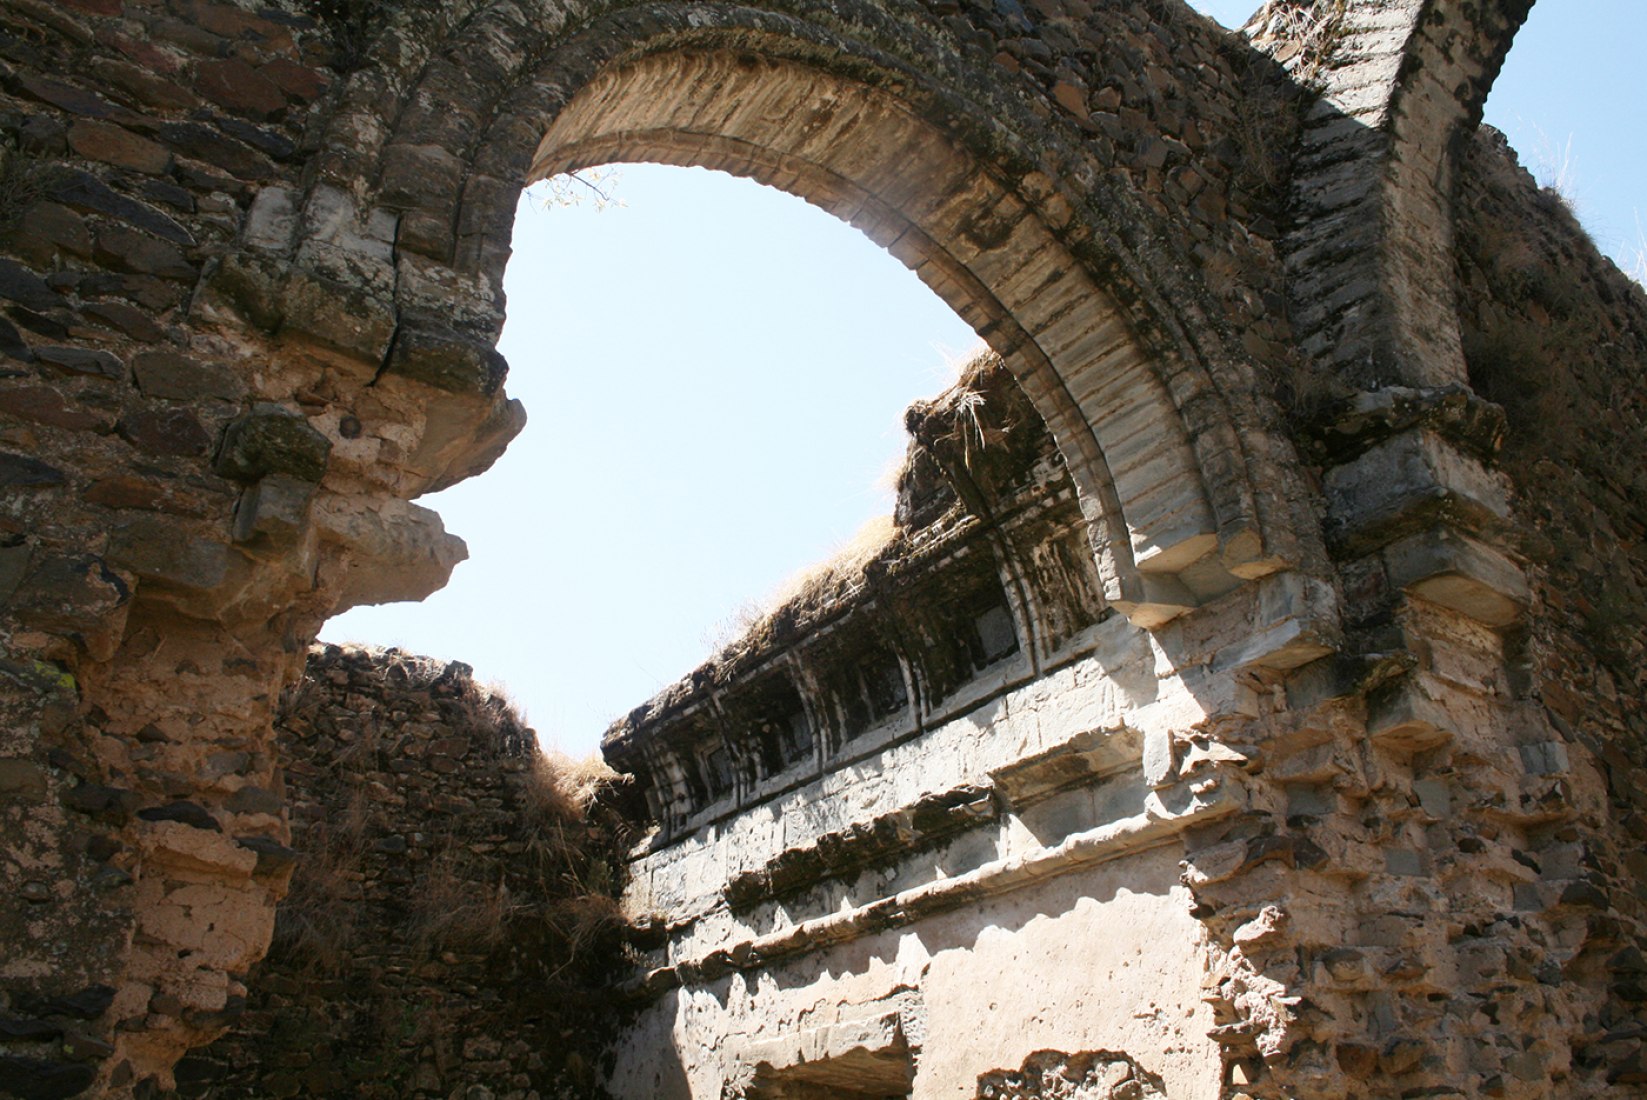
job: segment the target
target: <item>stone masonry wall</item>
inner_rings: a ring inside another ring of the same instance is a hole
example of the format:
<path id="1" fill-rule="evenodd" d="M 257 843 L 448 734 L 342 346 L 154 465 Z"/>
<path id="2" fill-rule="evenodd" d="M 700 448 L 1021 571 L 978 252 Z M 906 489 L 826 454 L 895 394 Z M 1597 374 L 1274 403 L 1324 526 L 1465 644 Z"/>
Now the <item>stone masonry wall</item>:
<path id="1" fill-rule="evenodd" d="M 1269 0 L 1250 37 L 1226 33 L 1175 0 L 9 0 L 0 6 L 0 1067 L 22 1096 L 154 1095 L 190 1049 L 246 1011 L 247 980 L 293 870 L 273 716 L 330 613 L 364 602 L 419 598 L 464 555 L 437 517 L 409 502 L 485 469 L 522 426 L 494 344 L 520 186 L 532 175 L 627 156 L 725 168 L 780 185 L 853 222 L 900 257 L 975 326 L 1008 367 L 1068 473 L 1058 555 L 1041 543 L 1003 555 L 1078 612 L 1081 654 L 1033 648 L 993 661 L 943 728 L 990 753 L 886 775 L 853 810 L 895 840 L 917 809 L 931 840 L 972 868 L 944 883 L 823 882 L 855 907 L 795 924 L 782 897 L 745 878 L 762 929 L 749 952 L 718 945 L 715 920 L 667 930 L 689 953 L 656 970 L 691 983 L 665 995 L 635 1053 L 668 1060 L 683 1033 L 666 1011 L 762 976 L 762 956 L 915 921 L 926 905 L 1057 878 L 1017 898 L 1100 887 L 1105 845 L 1160 842 L 1129 866 L 1160 889 L 1189 895 L 1172 945 L 1181 975 L 1204 951 L 1210 1026 L 1181 1048 L 1196 1090 L 1264 1100 L 1466 1094 L 1627 1096 L 1642 1078 L 1640 438 L 1643 305 L 1562 214 L 1481 144 L 1464 141 L 1527 1 Z M 1053 1091 L 1107 1075 L 1152 1087 L 1163 1038 L 1107 1038 L 1124 1019 L 1082 1008 L 1079 1050 L 1050 1035 L 981 1069 L 982 1087 Z M 699 724 L 682 723 L 678 772 L 642 733 L 659 801 L 708 844 L 728 775 Z M 773 805 L 801 743 L 781 682 L 758 684 L 735 720 L 760 719 L 780 742 L 731 791 Z M 835 698 L 842 730 L 900 705 L 845 634 L 805 698 Z M 843 1045 L 863 1026 L 911 1068 L 925 1019 L 886 990 L 858 1005 L 868 1016 L 819 1027 Z M 779 1088 L 821 1086 L 798 1061 L 815 1034 L 742 1002 Z M 901 618 L 939 639 L 969 617 L 980 654 L 1016 609 L 912 599 Z M 368 852 L 381 903 L 418 862 L 409 824 L 405 850 Z M 468 1072 L 408 1034 L 391 1044 L 409 1074 Z M 718 1009 L 698 1014 L 700 1084 L 717 1093 Z M 652 868 L 664 893 L 686 884 L 713 906 L 725 867 L 667 882 L 663 843 Z M 1064 835 L 1013 800 L 1030 768 Z M 969 1092 L 978 1081 L 914 1076 L 916 1096 Z M 931 683 L 954 681 L 964 648 L 922 670 Z M 789 661 L 781 645 L 749 650 L 750 666 Z"/>
<path id="2" fill-rule="evenodd" d="M 339 82 L 337 38 L 299 4 L 245 5 L 162 0 L 19 0 L 0 5 L 0 508 L 1 693 L 6 859 L 0 862 L 0 893 L 29 901 L 0 911 L 0 1013 L 40 1020 L 32 1043 L 7 1047 L 6 1077 L 45 1096 L 132 1089 L 229 1024 L 245 1001 L 244 975 L 266 948 L 287 872 L 278 854 L 287 832 L 268 727 L 280 690 L 300 672 L 307 644 L 334 601 L 315 577 L 343 564 L 316 534 L 317 484 L 359 433 L 356 421 L 315 419 L 328 397 L 318 370 L 290 370 L 230 326 L 203 324 L 194 303 L 200 281 L 233 242 L 259 189 L 300 179 L 312 134 Z M 462 551 L 453 540 L 398 544 L 440 577 Z"/>
<path id="3" fill-rule="evenodd" d="M 1647 612 L 1647 466 L 1639 460 L 1647 446 L 1647 293 L 1598 252 L 1556 193 L 1537 187 L 1496 132 L 1483 129 L 1468 151 L 1458 207 L 1461 314 L 1472 387 L 1506 410 L 1504 466 L 1515 484 L 1519 543 L 1529 562 L 1539 608 L 1514 646 L 1515 690 L 1536 702 L 1568 752 L 1593 754 L 1605 778 L 1609 822 L 1569 855 L 1583 871 L 1573 899 L 1588 909 L 1583 948 L 1567 967 L 1573 979 L 1607 990 L 1606 1001 L 1590 1019 L 1580 1062 L 1602 1068 L 1610 1080 L 1647 1088 Z"/>
<path id="4" fill-rule="evenodd" d="M 302 681 L 289 692 L 277 726 L 297 864 L 290 893 L 278 910 L 272 951 L 250 977 L 246 1009 L 226 1035 L 180 1062 L 176 1096 L 254 1100 L 282 1097 L 496 1097 L 500 1100 L 591 1096 L 616 1006 L 602 991 L 622 961 L 623 929 L 616 916 L 617 858 L 628 831 L 617 815 L 593 801 L 611 777 L 597 764 L 547 758 L 507 703 L 475 683 L 467 666 L 354 647 L 316 646 Z"/>

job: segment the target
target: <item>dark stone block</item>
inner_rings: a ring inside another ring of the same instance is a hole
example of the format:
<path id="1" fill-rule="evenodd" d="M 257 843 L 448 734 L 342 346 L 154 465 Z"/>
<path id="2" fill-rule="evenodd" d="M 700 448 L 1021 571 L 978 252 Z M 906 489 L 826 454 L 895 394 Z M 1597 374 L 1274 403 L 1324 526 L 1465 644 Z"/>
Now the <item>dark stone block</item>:
<path id="1" fill-rule="evenodd" d="M 0 392 L 0 410 L 34 422 L 46 424 L 72 431 L 105 431 L 112 428 L 112 417 L 100 412 L 84 410 L 70 403 L 56 390 L 43 386 L 24 386 Z"/>
<path id="2" fill-rule="evenodd" d="M 221 832 L 221 827 L 214 816 L 204 807 L 191 801 L 177 801 L 161 807 L 154 807 L 140 810 L 136 813 L 140 819 L 153 822 L 176 821 L 198 829 L 217 832 Z"/>
<path id="3" fill-rule="evenodd" d="M 127 569 L 141 577 L 193 592 L 208 592 L 224 583 L 229 574 L 231 556 L 225 544 L 204 536 L 199 530 L 180 527 L 175 519 L 156 516 L 135 517 L 110 531 L 107 557 L 112 564 Z"/>
<path id="4" fill-rule="evenodd" d="M 97 234 L 95 254 L 97 259 L 115 270 L 167 279 L 193 280 L 197 269 L 176 246 L 120 226 L 102 228 Z"/>
<path id="5" fill-rule="evenodd" d="M 34 353 L 17 328 L 7 320 L 0 318 L 0 355 L 7 356 L 25 363 L 34 361 Z"/>
<path id="6" fill-rule="evenodd" d="M 83 212 L 103 214 L 120 220 L 169 241 L 189 247 L 195 243 L 191 234 L 173 219 L 142 202 L 117 193 L 91 174 L 81 171 L 65 171 L 53 190 L 53 197 L 65 205 Z"/>
<path id="7" fill-rule="evenodd" d="M 114 123 L 97 120 L 79 120 L 69 129 L 68 138 L 71 149 L 82 157 L 149 175 L 162 175 L 170 165 L 171 155 L 165 148 Z"/>
<path id="8" fill-rule="evenodd" d="M 248 415 L 233 422 L 228 428 L 213 467 L 220 475 L 240 482 L 252 482 L 270 474 L 284 474 L 304 481 L 319 482 L 324 474 L 331 447 L 330 440 L 310 426 L 301 415 L 277 405 L 260 403 Z"/>
<path id="9" fill-rule="evenodd" d="M 327 78 L 319 71 L 284 58 L 277 58 L 260 67 L 260 73 L 278 86 L 287 96 L 300 101 L 311 101 L 323 94 L 329 85 Z"/>
<path id="10" fill-rule="evenodd" d="M 238 119 L 221 118 L 216 120 L 217 126 L 227 134 L 278 161 L 284 161 L 295 155 L 297 148 L 294 143 L 279 133 L 253 125 Z"/>
<path id="11" fill-rule="evenodd" d="M 34 310 L 40 311 L 64 307 L 67 302 L 50 288 L 44 279 L 23 265 L 13 260 L 0 258 L 0 295 Z"/>
<path id="12" fill-rule="evenodd" d="M 86 305 L 81 312 L 87 318 L 121 332 L 135 340 L 145 343 L 157 343 L 164 339 L 165 331 L 145 312 L 129 304 L 117 302 L 105 302 Z"/>
<path id="13" fill-rule="evenodd" d="M 284 305 L 282 298 L 283 270 L 273 263 L 247 252 L 225 256 L 209 278 L 208 289 L 213 296 L 255 325 L 272 334 L 284 321 Z"/>
<path id="14" fill-rule="evenodd" d="M 66 996 L 38 998 L 22 997 L 16 999 L 20 1007 L 34 1016 L 64 1016 L 91 1021 L 103 1015 L 112 1003 L 116 990 L 108 985 L 96 984 L 84 988 Z"/>
<path id="15" fill-rule="evenodd" d="M 0 1058 L 0 1080 L 6 1093 L 22 1100 L 62 1100 L 81 1095 L 95 1080 L 97 1072 L 94 1066 L 84 1063 L 53 1062 L 32 1058 L 5 1056 Z"/>
<path id="16" fill-rule="evenodd" d="M 61 800 L 66 808 L 88 815 L 109 824 L 122 824 L 128 819 L 137 799 L 135 793 L 125 789 L 91 783 L 83 783 L 63 794 Z"/>
<path id="17" fill-rule="evenodd" d="M 28 331 L 51 340 L 63 340 L 68 338 L 69 330 L 66 324 L 51 316 L 34 311 L 20 305 L 16 305 L 7 310 L 8 315 Z M 55 311 L 60 317 L 67 318 L 68 314 L 66 310 Z"/>
<path id="18" fill-rule="evenodd" d="M 259 786 L 246 786 L 235 792 L 227 801 L 226 808 L 233 813 L 246 813 L 279 814 L 283 801 L 273 792 Z"/>
<path id="19" fill-rule="evenodd" d="M 62 1027 L 44 1020 L 22 1019 L 0 1016 L 0 1042 L 19 1041 L 42 1041 L 54 1039 L 61 1035 Z"/>
<path id="20" fill-rule="evenodd" d="M 76 115 L 92 118 L 105 118 L 120 114 L 129 114 L 95 94 L 59 81 L 39 76 L 25 75 L 17 78 L 17 87 L 29 97 Z"/>
<path id="21" fill-rule="evenodd" d="M 12 605 L 20 619 L 39 629 L 71 635 L 95 632 L 108 621 L 108 617 L 131 597 L 130 587 L 99 558 L 87 554 L 49 555 L 33 569 L 13 596 Z"/>
<path id="22" fill-rule="evenodd" d="M 450 392 L 491 395 L 502 385 L 508 370 L 507 360 L 492 346 L 448 329 L 406 326 L 397 331 L 385 373 L 397 374 Z"/>
<path id="23" fill-rule="evenodd" d="M 296 864 L 300 854 L 295 850 L 266 837 L 237 837 L 236 841 L 238 845 L 254 852 L 257 856 L 257 863 L 254 869 L 254 875 L 269 875 L 282 872 Z"/>
<path id="24" fill-rule="evenodd" d="M 139 390 L 146 396 L 180 400 L 197 401 L 203 398 L 215 398 L 227 401 L 238 401 L 246 394 L 245 383 L 231 369 L 215 364 L 209 364 L 169 351 L 155 351 L 141 354 L 134 358 L 131 365 Z"/>
<path id="25" fill-rule="evenodd" d="M 197 206 L 194 197 L 189 191 L 166 180 L 151 180 L 146 182 L 139 188 L 144 197 L 171 207 L 185 213 L 194 213 Z"/>
<path id="26" fill-rule="evenodd" d="M 178 122 L 162 125 L 157 132 L 158 138 L 176 152 L 207 163 L 241 180 L 256 181 L 267 179 L 275 174 L 273 165 L 262 154 L 206 125 L 194 122 Z"/>
<path id="27" fill-rule="evenodd" d="M 286 98 L 281 89 L 246 62 L 238 58 L 230 58 L 225 60 L 201 63 L 197 68 L 196 89 L 206 98 L 229 110 L 259 120 L 274 120 L 282 116 L 286 109 Z"/>
<path id="28" fill-rule="evenodd" d="M 169 281 L 146 275 L 98 274 L 84 278 L 79 286 L 82 297 L 116 297 L 125 299 L 142 308 L 158 313 L 181 303 L 185 293 L 178 281 Z"/>
<path id="29" fill-rule="evenodd" d="M 25 456 L 0 452 L 0 489 L 37 488 L 61 484 L 65 481 L 65 475 L 58 469 L 38 460 Z"/>
<path id="30" fill-rule="evenodd" d="M 38 360 L 69 373 L 107 378 L 114 380 L 122 379 L 125 374 L 124 364 L 117 356 L 103 350 L 61 346 L 44 345 L 35 347 L 34 351 Z"/>
<path id="31" fill-rule="evenodd" d="M 71 1032 L 63 1038 L 63 1054 L 71 1060 L 82 1062 L 93 1062 L 100 1061 L 111 1056 L 116 1048 L 110 1043 L 87 1035 Z"/>
<path id="32" fill-rule="evenodd" d="M 135 446 L 150 454 L 182 457 L 206 454 L 210 444 L 210 437 L 192 413 L 182 408 L 140 411 L 122 419 L 116 428 L 120 435 Z"/>

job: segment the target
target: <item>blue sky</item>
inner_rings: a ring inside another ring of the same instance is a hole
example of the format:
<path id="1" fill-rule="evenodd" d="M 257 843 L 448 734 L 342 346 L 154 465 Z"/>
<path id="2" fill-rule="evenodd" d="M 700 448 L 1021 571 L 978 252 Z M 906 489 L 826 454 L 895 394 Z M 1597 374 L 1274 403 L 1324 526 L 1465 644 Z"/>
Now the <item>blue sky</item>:
<path id="1" fill-rule="evenodd" d="M 608 722 L 696 666 L 746 609 L 768 597 L 792 574 L 844 545 L 864 523 L 890 509 L 889 474 L 903 454 L 902 409 L 948 384 L 951 366 L 976 344 L 974 335 L 907 270 L 848 226 L 790 196 L 712 172 L 627 165 L 616 182 L 624 207 L 521 205 L 508 277 L 509 319 L 500 345 L 513 366 L 507 387 L 529 409 L 529 426 L 491 472 L 421 502 L 436 508 L 472 553 L 448 587 L 421 604 L 357 609 L 326 624 L 323 639 L 391 645 L 472 664 L 481 679 L 497 681 L 522 705 L 545 740 L 578 755 L 592 750 Z M 1628 268 L 1636 259 L 1644 152 L 1637 55 L 1647 39 L 1647 0 L 1539 0 L 1488 105 L 1487 120 L 1502 128 L 1545 184 L 1567 164 L 1562 186 L 1600 244 Z M 1196 6 L 1236 26 L 1255 5 L 1208 0 Z"/>

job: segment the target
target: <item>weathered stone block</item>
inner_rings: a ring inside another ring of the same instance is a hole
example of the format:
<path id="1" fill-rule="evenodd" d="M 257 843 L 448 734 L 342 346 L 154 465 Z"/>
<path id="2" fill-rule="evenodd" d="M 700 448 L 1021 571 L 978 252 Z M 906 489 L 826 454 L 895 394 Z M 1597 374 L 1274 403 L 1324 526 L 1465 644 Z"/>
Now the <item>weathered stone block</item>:
<path id="1" fill-rule="evenodd" d="M 299 334 L 324 347 L 332 348 L 355 357 L 364 369 L 375 370 L 382 364 L 391 347 L 396 322 L 393 306 L 358 283 L 343 283 L 300 269 L 293 269 L 281 290 L 279 309 L 283 322 L 283 333 Z"/>
<path id="2" fill-rule="evenodd" d="M 1328 471 L 1325 481 L 1329 534 L 1345 552 L 1366 551 L 1442 520 L 1477 528 L 1490 528 L 1507 521 L 1509 512 L 1503 479 L 1486 468 L 1479 459 L 1465 453 L 1430 430 L 1413 428 L 1374 446 L 1352 460 Z"/>
<path id="3" fill-rule="evenodd" d="M 1506 556 L 1477 541 L 1447 527 L 1437 527 L 1399 540 L 1380 551 L 1391 582 L 1421 597 L 1452 609 L 1492 627 L 1506 627 L 1519 619 L 1531 597 L 1526 577 L 1520 567 Z"/>
<path id="4" fill-rule="evenodd" d="M 292 189 L 278 186 L 267 186 L 259 190 L 248 210 L 242 232 L 243 239 L 248 247 L 273 252 L 282 252 L 290 247 L 297 223 L 298 193 Z"/>
<path id="5" fill-rule="evenodd" d="M 1386 689 L 1368 703 L 1367 732 L 1374 741 L 1399 752 L 1408 753 L 1423 751 L 1445 743 L 1455 738 L 1454 719 L 1443 707 L 1437 704 L 1417 682 L 1410 679 Z"/>
<path id="6" fill-rule="evenodd" d="M 282 474 L 301 481 L 319 482 L 324 475 L 331 448 L 330 440 L 312 427 L 301 414 L 272 403 L 257 403 L 252 411 L 228 425 L 214 462 L 214 469 L 222 476 L 241 482 L 253 482 L 270 474 Z"/>
<path id="7" fill-rule="evenodd" d="M 132 359 L 131 366 L 137 386 L 146 396 L 182 400 L 218 399 L 231 402 L 240 400 L 246 393 L 246 384 L 232 368 L 214 363 L 205 363 L 171 351 L 155 351 L 139 354 Z"/>
<path id="8" fill-rule="evenodd" d="M 386 368 L 387 372 L 455 393 L 491 395 L 501 386 L 508 372 L 507 360 L 490 344 L 449 330 L 430 327 L 417 327 L 407 324 L 397 331 Z"/>
<path id="9" fill-rule="evenodd" d="M 235 541 L 261 549 L 282 550 L 296 543 L 305 531 L 309 505 L 315 491 L 314 482 L 279 474 L 269 474 L 243 492 L 236 510 L 234 525 Z"/>
<path id="10" fill-rule="evenodd" d="M 313 520 L 333 551 L 321 570 L 339 594 L 338 610 L 355 605 L 420 598 L 444 585 L 453 567 L 468 556 L 463 540 L 446 533 L 436 512 L 398 500 L 365 501 L 324 496 L 313 505 Z"/>
<path id="11" fill-rule="evenodd" d="M 274 333 L 280 326 L 284 316 L 282 293 L 286 276 L 286 266 L 280 261 L 248 251 L 225 255 L 206 281 L 204 298 L 211 304 L 228 308 L 267 333 Z"/>
<path id="12" fill-rule="evenodd" d="M 204 591 L 216 588 L 228 578 L 230 567 L 230 551 L 226 544 L 205 537 L 162 516 L 145 516 L 121 522 L 110 531 L 107 557 L 110 563 L 148 580 L 154 580 L 189 590 Z"/>
<path id="13" fill-rule="evenodd" d="M 85 554 L 49 556 L 32 567 L 12 596 L 12 605 L 21 621 L 36 629 L 73 637 L 95 655 L 106 658 L 114 649 L 124 625 L 124 611 L 131 594 L 126 580 L 109 568 L 104 559 Z"/>

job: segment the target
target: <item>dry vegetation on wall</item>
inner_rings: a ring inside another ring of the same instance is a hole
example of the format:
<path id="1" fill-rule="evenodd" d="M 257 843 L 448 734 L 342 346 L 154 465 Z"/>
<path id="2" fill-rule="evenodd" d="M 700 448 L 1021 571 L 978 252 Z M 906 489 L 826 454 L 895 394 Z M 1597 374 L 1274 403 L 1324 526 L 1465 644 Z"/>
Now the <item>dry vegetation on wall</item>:
<path id="1" fill-rule="evenodd" d="M 1505 408 L 1509 429 L 1503 462 L 1524 491 L 1522 505 L 1533 510 L 1539 534 L 1524 548 L 1535 562 L 1565 580 L 1551 590 L 1573 595 L 1572 610 L 1589 646 L 1614 673 L 1642 690 L 1647 648 L 1647 556 L 1642 549 L 1647 533 L 1647 467 L 1638 458 L 1647 443 L 1647 395 L 1641 384 L 1647 369 L 1647 293 L 1596 251 L 1557 191 L 1536 187 L 1497 132 L 1484 128 L 1469 157 L 1458 242 L 1464 294 L 1464 340 L 1472 388 Z"/>
<path id="2" fill-rule="evenodd" d="M 545 755 L 506 699 L 474 683 L 467 666 L 351 647 L 314 648 L 304 680 L 289 694 L 279 727 L 299 865 L 278 916 L 272 952 L 250 980 L 251 1002 L 239 1027 L 178 1066 L 178 1095 L 203 1098 L 472 1096 L 527 1097 L 598 1097 L 596 1064 L 612 1015 L 605 987 L 624 958 L 625 930 L 614 899 L 626 827 L 604 798 L 617 778 L 599 762 Z"/>

